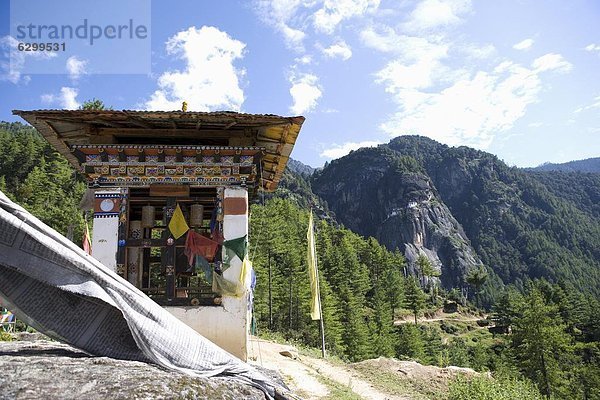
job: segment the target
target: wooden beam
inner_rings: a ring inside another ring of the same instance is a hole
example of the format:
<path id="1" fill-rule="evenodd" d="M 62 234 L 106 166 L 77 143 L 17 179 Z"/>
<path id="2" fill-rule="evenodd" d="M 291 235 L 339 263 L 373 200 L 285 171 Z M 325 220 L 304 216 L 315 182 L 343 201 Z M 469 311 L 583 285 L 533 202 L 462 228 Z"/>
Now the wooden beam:
<path id="1" fill-rule="evenodd" d="M 223 127 L 223 130 L 227 130 L 231 128 L 232 127 L 238 123 L 234 121 L 235 122 L 232 122 Z"/>
<path id="2" fill-rule="evenodd" d="M 131 119 L 126 122 L 128 122 L 137 126 L 139 126 L 146 129 L 151 129 L 152 127 L 152 126 L 146 123 L 141 120 L 136 118 L 137 119 Z"/>
<path id="3" fill-rule="evenodd" d="M 211 138 L 219 138 L 240 137 L 244 137 L 244 132 L 236 130 L 232 131 L 212 130 L 180 129 L 153 129 L 131 128 L 98 128 L 98 135 L 119 136 L 161 136 L 176 137 Z"/>
<path id="4" fill-rule="evenodd" d="M 59 138 L 57 133 L 54 129 L 50 123 L 44 120 L 33 120 L 37 123 L 34 125 L 42 135 L 57 151 L 63 155 L 76 170 L 80 169 L 79 165 L 79 161 L 66 145 L 64 141 Z"/>
<path id="5" fill-rule="evenodd" d="M 115 128 L 119 128 L 123 126 L 123 125 L 114 122 L 117 122 L 115 121 L 109 121 L 102 119 L 96 119 L 89 121 L 94 124 L 102 124 L 111 127 Z"/>
<path id="6" fill-rule="evenodd" d="M 150 197 L 189 197 L 190 189 L 190 185 L 178 185 L 160 184 L 155 185 L 150 185 Z"/>

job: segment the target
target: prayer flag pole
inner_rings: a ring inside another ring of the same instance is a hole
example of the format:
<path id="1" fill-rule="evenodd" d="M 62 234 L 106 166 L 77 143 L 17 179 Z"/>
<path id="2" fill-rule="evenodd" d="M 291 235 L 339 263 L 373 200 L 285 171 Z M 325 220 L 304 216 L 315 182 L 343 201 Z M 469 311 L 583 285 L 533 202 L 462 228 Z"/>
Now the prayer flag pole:
<path id="1" fill-rule="evenodd" d="M 326 354 L 325 351 L 325 346 L 324 325 L 323 321 L 321 300 L 320 293 L 320 287 L 318 265 L 316 253 L 316 245 L 314 235 L 314 225 L 312 213 L 312 209 L 311 208 L 309 218 L 309 225 L 307 235 L 308 243 L 307 256 L 309 275 L 311 286 L 311 318 L 314 320 L 318 319 L 320 322 L 320 328 L 322 347 L 322 355 L 325 359 Z"/>

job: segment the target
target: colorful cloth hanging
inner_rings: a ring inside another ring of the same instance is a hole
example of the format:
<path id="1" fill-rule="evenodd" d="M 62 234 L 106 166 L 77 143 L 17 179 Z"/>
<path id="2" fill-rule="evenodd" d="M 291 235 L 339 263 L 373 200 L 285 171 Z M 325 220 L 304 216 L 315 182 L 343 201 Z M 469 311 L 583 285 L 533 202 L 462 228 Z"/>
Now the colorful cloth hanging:
<path id="1" fill-rule="evenodd" d="M 248 247 L 247 238 L 247 234 L 242 237 L 230 240 L 223 241 L 223 246 L 227 249 L 232 251 L 238 256 L 240 260 L 244 260 L 247 254 L 247 245 Z"/>
<path id="2" fill-rule="evenodd" d="M 195 265 L 197 270 L 201 270 L 204 274 L 207 281 L 207 282 L 212 283 L 213 281 L 213 270 L 209 262 L 203 257 L 199 255 L 196 255 L 195 260 Z"/>
<path id="3" fill-rule="evenodd" d="M 184 216 L 179 205 L 177 204 L 176 208 L 170 221 L 168 227 L 175 239 L 179 239 L 182 236 L 189 230 L 189 226 L 187 224 Z"/>
<path id="4" fill-rule="evenodd" d="M 213 274 L 213 285 L 212 290 L 216 293 L 226 296 L 239 297 L 245 293 L 250 283 L 250 274 L 253 269 L 251 261 L 246 256 L 242 263 L 239 278 L 235 281 L 231 281 L 217 273 Z"/>
<path id="5" fill-rule="evenodd" d="M 211 215 L 210 225 L 209 223 L 209 225 L 211 233 L 211 238 L 215 241 L 221 244 L 224 241 L 221 225 L 217 220 L 217 216 L 218 214 L 216 206 Z"/>
<path id="6" fill-rule="evenodd" d="M 194 257 L 198 255 L 204 257 L 209 261 L 213 261 L 217 252 L 220 243 L 218 243 L 197 233 L 193 230 L 189 230 L 186 239 L 184 254 L 188 257 L 188 265 L 194 265 Z"/>

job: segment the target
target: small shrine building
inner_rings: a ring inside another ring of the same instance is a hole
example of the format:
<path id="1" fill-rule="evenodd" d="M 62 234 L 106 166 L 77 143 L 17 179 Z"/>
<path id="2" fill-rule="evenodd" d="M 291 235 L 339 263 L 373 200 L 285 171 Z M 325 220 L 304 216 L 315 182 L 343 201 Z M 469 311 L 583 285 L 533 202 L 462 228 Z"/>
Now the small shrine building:
<path id="1" fill-rule="evenodd" d="M 13 114 L 18 115 L 28 122 L 88 180 L 88 205 L 93 206 L 92 255 L 205 337 L 246 362 L 251 316 L 253 274 L 249 271 L 248 252 L 249 201 L 261 190 L 270 192 L 276 189 L 305 118 L 225 112 L 171 112 L 115 110 L 14 110 Z"/>

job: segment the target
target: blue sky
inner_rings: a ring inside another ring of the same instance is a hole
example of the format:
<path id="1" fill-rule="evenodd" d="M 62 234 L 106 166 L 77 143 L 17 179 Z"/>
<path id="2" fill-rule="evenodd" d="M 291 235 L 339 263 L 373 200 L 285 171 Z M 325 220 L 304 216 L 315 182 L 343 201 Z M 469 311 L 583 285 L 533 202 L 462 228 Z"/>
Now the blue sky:
<path id="1" fill-rule="evenodd" d="M 285 115 L 303 115 L 307 118 L 292 157 L 316 167 L 355 148 L 385 142 L 402 134 L 421 134 L 453 146 L 466 145 L 494 153 L 511 165 L 528 166 L 600 156 L 600 1 L 557 1 L 381 0 L 341 0 L 169 1 L 137 1 L 102 14 L 131 18 L 144 2 L 151 13 L 149 59 L 152 72 L 137 74 L 109 74 L 99 55 L 104 50 L 100 45 L 83 46 L 63 58 L 26 56 L 23 63 L 10 68 L 9 51 L 18 42 L 10 36 L 10 9 L 8 0 L 0 0 L 0 120 L 15 121 L 11 109 L 76 108 L 84 101 L 95 96 L 116 109 L 179 109 L 182 101 L 187 100 L 190 110 L 207 111 L 224 110 Z M 142 56 L 125 55 L 108 59 L 114 68 L 124 70 L 127 64 L 149 61 Z M 83 12 L 68 6 L 60 14 L 63 20 L 80 18 Z M 65 69 L 52 74 L 34 74 L 52 65 Z"/>

